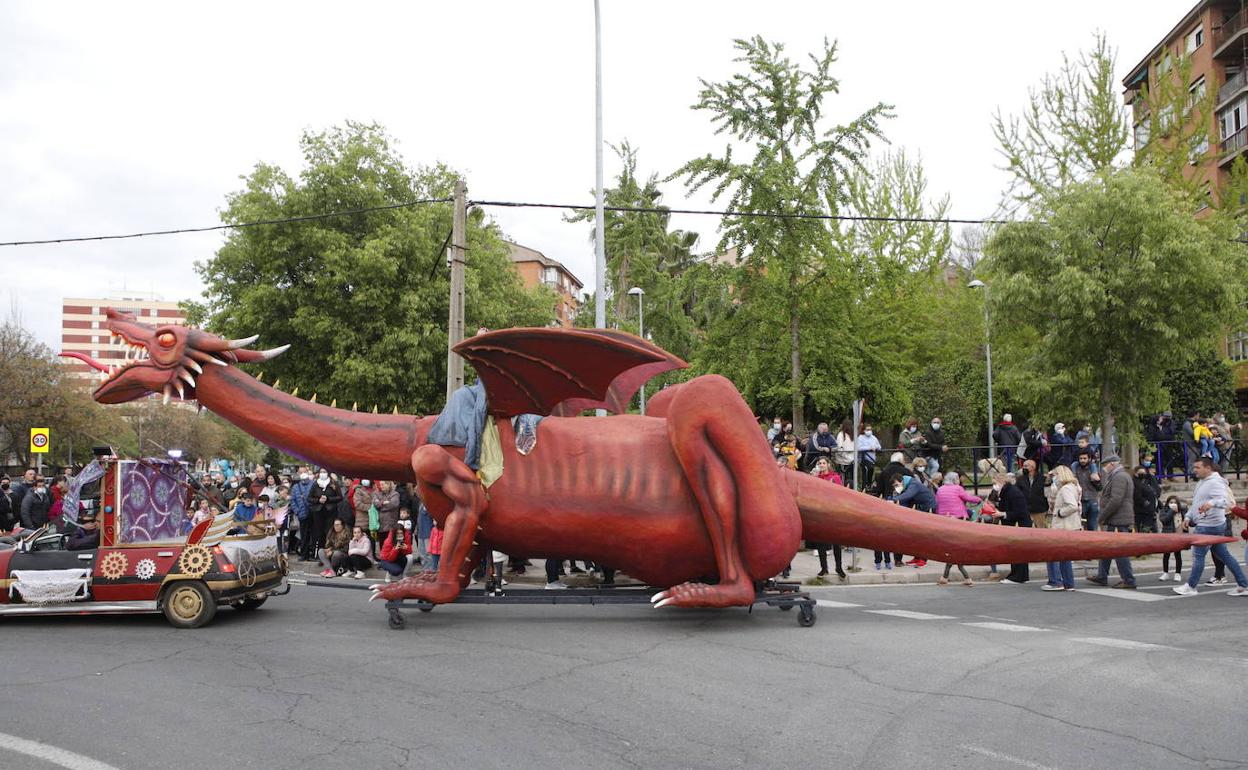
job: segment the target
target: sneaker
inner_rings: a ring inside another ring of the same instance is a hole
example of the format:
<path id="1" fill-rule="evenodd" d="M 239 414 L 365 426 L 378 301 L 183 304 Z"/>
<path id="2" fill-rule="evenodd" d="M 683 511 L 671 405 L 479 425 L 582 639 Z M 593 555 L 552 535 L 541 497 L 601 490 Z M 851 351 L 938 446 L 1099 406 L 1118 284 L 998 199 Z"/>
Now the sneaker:
<path id="1" fill-rule="evenodd" d="M 585 574 L 585 570 L 579 567 L 574 566 L 568 571 L 572 574 Z"/>
<path id="2" fill-rule="evenodd" d="M 1227 594 L 1231 596 L 1248 596 L 1248 588 L 1244 587 L 1237 586 L 1227 591 Z"/>
<path id="3" fill-rule="evenodd" d="M 1181 583 L 1180 585 L 1174 586 L 1172 590 L 1177 594 L 1186 596 L 1189 595 L 1196 595 L 1200 592 L 1186 583 Z"/>
<path id="4" fill-rule="evenodd" d="M 1046 591 L 1059 591 L 1063 590 L 1063 586 L 1052 584 L 1046 584 L 1041 587 L 1041 590 Z"/>
<path id="5" fill-rule="evenodd" d="M 991 572 L 987 579 L 991 582 L 998 582 L 1002 579 L 998 572 Z"/>
<path id="6" fill-rule="evenodd" d="M 1133 583 L 1128 583 L 1125 581 L 1120 581 L 1111 586 L 1115 589 L 1120 589 L 1135 590 L 1137 586 Z"/>
<path id="7" fill-rule="evenodd" d="M 999 580 L 999 582 L 1005 584 L 1022 585 L 1021 581 L 1017 581 L 1007 578 L 1003 578 Z"/>
<path id="8" fill-rule="evenodd" d="M 1227 582 L 1225 578 L 1211 578 L 1206 581 L 1206 585 L 1223 585 Z"/>
<path id="9" fill-rule="evenodd" d="M 829 574 L 827 570 L 821 570 L 817 573 L 817 577 L 823 577 L 828 575 Z"/>
<path id="10" fill-rule="evenodd" d="M 938 578 L 937 584 L 941 586 L 949 585 L 949 581 L 946 577 L 942 577 Z"/>
<path id="11" fill-rule="evenodd" d="M 1074 591 L 1077 589 L 1073 586 L 1067 586 L 1062 589 L 1065 591 Z"/>
<path id="12" fill-rule="evenodd" d="M 874 564 L 874 568 L 878 571 L 883 569 L 883 568 L 882 564 L 878 562 Z"/>
<path id="13" fill-rule="evenodd" d="M 336 573 L 331 569 L 324 569 L 320 574 L 321 577 L 326 578 L 332 578 L 336 577 Z"/>
<path id="14" fill-rule="evenodd" d="M 1107 578 L 1104 578 L 1097 576 L 1086 577 L 1087 582 L 1102 586 L 1107 586 L 1108 584 Z"/>
<path id="15" fill-rule="evenodd" d="M 358 579 L 365 579 L 367 576 L 364 570 L 357 570 L 354 576 Z"/>
<path id="16" fill-rule="evenodd" d="M 550 582 L 545 585 L 546 590 L 562 590 L 567 589 L 570 587 L 561 580 L 555 580 L 557 581 Z"/>
<path id="17" fill-rule="evenodd" d="M 1159 581 L 1164 582 L 1170 581 L 1173 578 L 1171 577 L 1172 573 L 1168 572 L 1164 572 L 1158 577 Z"/>
<path id="18" fill-rule="evenodd" d="M 1177 571 L 1173 574 L 1173 581 L 1178 582 L 1182 582 L 1182 573 Z"/>
<path id="19" fill-rule="evenodd" d="M 890 563 L 885 563 L 885 565 L 884 566 L 886 570 L 892 570 L 894 566 Z"/>
<path id="20" fill-rule="evenodd" d="M 968 587 L 972 587 L 975 585 L 973 580 L 967 577 L 962 583 L 962 585 Z"/>
<path id="21" fill-rule="evenodd" d="M 389 583 L 393 582 L 393 576 L 388 572 L 386 572 L 384 576 L 384 581 L 385 583 Z"/>

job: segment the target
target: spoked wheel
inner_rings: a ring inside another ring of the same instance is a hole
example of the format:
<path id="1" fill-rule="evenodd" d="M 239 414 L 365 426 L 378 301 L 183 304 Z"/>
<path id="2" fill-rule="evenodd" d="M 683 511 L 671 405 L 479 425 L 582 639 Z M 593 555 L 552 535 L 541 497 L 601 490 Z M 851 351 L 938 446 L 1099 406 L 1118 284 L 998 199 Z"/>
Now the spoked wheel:
<path id="1" fill-rule="evenodd" d="M 170 624 L 178 628 L 197 628 L 206 624 L 212 619 L 216 611 L 216 604 L 209 590 L 201 581 L 186 581 L 174 584 L 165 594 L 162 604 L 163 613 Z"/>

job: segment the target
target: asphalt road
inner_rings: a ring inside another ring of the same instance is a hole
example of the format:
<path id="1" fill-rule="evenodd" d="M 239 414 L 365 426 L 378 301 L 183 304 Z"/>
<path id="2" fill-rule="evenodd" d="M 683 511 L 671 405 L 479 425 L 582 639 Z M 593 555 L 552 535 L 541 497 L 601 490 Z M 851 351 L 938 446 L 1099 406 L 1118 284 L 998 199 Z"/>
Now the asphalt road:
<path id="1" fill-rule="evenodd" d="M 820 589 L 817 625 L 800 629 L 793 612 L 652 610 L 647 607 L 448 606 L 427 614 L 410 612 L 404 630 L 389 630 L 384 609 L 355 591 L 300 586 L 251 615 L 223 609 L 211 626 L 195 631 L 173 631 L 159 617 L 4 619 L 0 624 L 4 655 L 0 664 L 0 768 L 92 767 L 86 757 L 116 768 L 430 768 L 840 767 L 1213 768 L 1248 766 L 1248 734 L 1244 724 L 1248 655 L 1243 642 L 1248 601 L 1218 592 L 1185 599 L 1147 574 L 1140 583 L 1161 591 L 1044 593 L 1031 586 L 872 586 Z M 51 746 L 73 753 L 52 763 L 29 756 Z"/>

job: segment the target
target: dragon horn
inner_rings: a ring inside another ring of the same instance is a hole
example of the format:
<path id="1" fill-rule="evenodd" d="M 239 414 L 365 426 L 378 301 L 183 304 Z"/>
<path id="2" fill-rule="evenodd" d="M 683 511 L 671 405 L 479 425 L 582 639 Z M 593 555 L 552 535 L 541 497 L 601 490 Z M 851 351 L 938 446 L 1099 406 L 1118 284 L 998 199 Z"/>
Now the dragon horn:
<path id="1" fill-rule="evenodd" d="M 263 351 L 243 350 L 235 350 L 231 352 L 241 363 L 257 363 L 267 361 L 277 357 L 290 348 L 289 344 Z"/>
<path id="2" fill-rule="evenodd" d="M 205 363 L 210 363 L 222 366 L 228 365 L 214 356 L 206 352 L 192 348 L 188 348 L 187 352 L 189 356 L 195 360 Z"/>
<path id="3" fill-rule="evenodd" d="M 233 350 L 244 348 L 253 343 L 259 338 L 258 334 L 245 338 L 233 340 L 228 340 L 226 343 L 226 349 Z"/>

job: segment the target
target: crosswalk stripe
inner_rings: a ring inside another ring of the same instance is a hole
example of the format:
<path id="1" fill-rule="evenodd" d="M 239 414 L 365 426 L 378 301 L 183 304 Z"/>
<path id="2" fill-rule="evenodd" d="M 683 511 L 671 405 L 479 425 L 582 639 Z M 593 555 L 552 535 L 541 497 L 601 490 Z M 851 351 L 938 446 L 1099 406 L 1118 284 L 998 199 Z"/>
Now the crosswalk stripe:
<path id="1" fill-rule="evenodd" d="M 1080 588 L 1076 591 L 1080 593 L 1114 597 L 1128 600 L 1150 602 L 1163 600 L 1167 597 L 1125 589 L 1095 588 Z"/>
<path id="2" fill-rule="evenodd" d="M 992 630 L 996 630 L 1014 632 L 1046 632 L 1048 629 L 1015 624 L 995 622 L 963 622 L 961 625 Z"/>
<path id="3" fill-rule="evenodd" d="M 956 616 L 939 615 L 905 610 L 865 610 L 864 612 L 894 617 L 919 620 L 945 620 L 956 619 Z"/>
<path id="4" fill-rule="evenodd" d="M 852 603 L 835 601 L 831 600 L 819 599 L 816 604 L 821 607 L 836 608 L 855 608 L 860 607 L 863 605 Z"/>
<path id="5" fill-rule="evenodd" d="M 1169 646 L 1135 641 L 1131 640 L 1099 637 L 1074 637 L 1071 641 L 1121 649 L 1140 650 L 1170 650 L 1179 649 Z"/>

